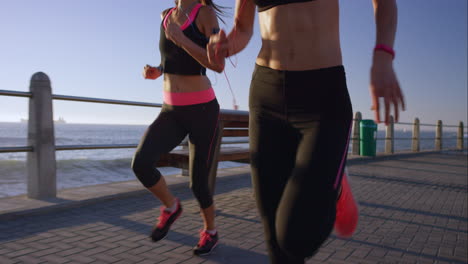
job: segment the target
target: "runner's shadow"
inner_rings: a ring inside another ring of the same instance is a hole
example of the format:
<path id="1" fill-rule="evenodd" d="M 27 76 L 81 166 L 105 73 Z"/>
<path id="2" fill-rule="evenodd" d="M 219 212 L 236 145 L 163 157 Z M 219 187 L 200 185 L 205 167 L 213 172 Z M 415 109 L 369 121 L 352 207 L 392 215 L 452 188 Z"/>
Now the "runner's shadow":
<path id="1" fill-rule="evenodd" d="M 199 257 L 205 259 L 210 263 L 223 264 L 240 264 L 238 263 L 247 264 L 268 264 L 269 262 L 267 255 L 229 245 L 222 244 L 222 240 L 220 244 L 215 248 L 212 254 L 208 256 Z"/>
<path id="2" fill-rule="evenodd" d="M 156 217 L 158 214 L 158 207 L 162 204 L 149 193 L 145 192 L 141 192 L 131 196 L 118 199 L 106 200 L 101 202 L 86 204 L 77 204 L 65 209 L 55 208 L 55 211 L 48 212 L 16 217 L 5 220 L 0 220 L 0 242 L 9 241 L 26 237 L 56 229 L 65 228 L 69 228 L 102 222 L 106 222 L 113 225 L 122 227 L 140 234 L 149 234 L 152 226 L 140 222 L 127 219 L 124 217 L 153 209 Z M 229 193 L 238 189 L 249 187 L 251 185 L 249 174 L 240 174 L 242 175 L 229 176 L 218 179 L 218 183 L 217 194 Z M 171 188 L 181 201 L 189 201 L 194 199 L 192 195 L 187 187 L 187 183 L 171 186 Z M 67 200 L 59 198 L 46 199 L 46 201 L 55 203 L 59 207 L 68 202 Z"/>

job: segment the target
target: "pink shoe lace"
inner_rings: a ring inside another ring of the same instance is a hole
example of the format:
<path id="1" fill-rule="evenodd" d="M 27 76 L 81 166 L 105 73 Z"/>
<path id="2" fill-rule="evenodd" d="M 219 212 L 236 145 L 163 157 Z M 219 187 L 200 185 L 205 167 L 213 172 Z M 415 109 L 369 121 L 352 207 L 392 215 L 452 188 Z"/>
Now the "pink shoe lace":
<path id="1" fill-rule="evenodd" d="M 198 245 L 199 247 L 203 247 L 207 242 L 212 240 L 211 235 L 207 232 L 205 230 L 201 230 L 200 233 L 200 239 Z"/>
<path id="2" fill-rule="evenodd" d="M 161 229 L 165 226 L 167 221 L 171 215 L 171 213 L 167 211 L 165 211 L 165 208 L 161 207 L 160 210 L 160 215 L 157 219 L 158 221 L 157 228 Z"/>
<path id="3" fill-rule="evenodd" d="M 160 209 L 160 216 L 157 218 L 158 222 L 157 226 L 156 227 L 160 229 L 164 228 L 164 227 L 166 224 L 171 215 L 177 211 L 178 209 L 179 211 L 179 204 L 177 204 L 177 206 L 174 212 L 169 212 L 165 210 L 167 208 L 162 206 Z M 177 200 L 176 203 L 179 203 Z"/>

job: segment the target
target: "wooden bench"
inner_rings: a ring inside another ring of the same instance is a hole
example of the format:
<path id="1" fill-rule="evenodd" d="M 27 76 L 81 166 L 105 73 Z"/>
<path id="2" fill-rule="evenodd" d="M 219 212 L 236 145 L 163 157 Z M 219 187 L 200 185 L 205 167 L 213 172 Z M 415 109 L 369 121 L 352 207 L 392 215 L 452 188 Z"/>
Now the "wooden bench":
<path id="1" fill-rule="evenodd" d="M 249 161 L 249 151 L 248 147 L 221 147 L 222 139 L 228 137 L 248 137 L 248 125 L 249 119 L 247 111 L 238 111 L 222 109 L 220 113 L 220 119 L 218 125 L 218 130 L 223 132 L 218 134 L 215 140 L 215 145 L 209 178 L 211 190 L 214 192 L 215 181 L 219 161 L 234 161 L 248 163 Z M 188 143 L 182 149 L 174 150 L 167 154 L 163 155 L 157 165 L 162 167 L 164 166 L 180 168 L 187 171 L 189 168 L 190 144 Z M 231 144 L 227 141 L 222 143 Z"/>

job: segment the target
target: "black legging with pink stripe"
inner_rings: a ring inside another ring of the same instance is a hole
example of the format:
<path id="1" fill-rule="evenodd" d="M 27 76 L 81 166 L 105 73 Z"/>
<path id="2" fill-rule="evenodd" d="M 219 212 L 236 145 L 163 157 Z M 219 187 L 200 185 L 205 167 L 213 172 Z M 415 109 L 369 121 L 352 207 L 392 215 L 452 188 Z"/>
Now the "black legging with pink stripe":
<path id="1" fill-rule="evenodd" d="M 219 133 L 218 129 L 219 105 L 216 99 L 209 102 L 191 105 L 176 106 L 164 104 L 158 117 L 149 127 L 142 138 L 132 161 L 132 168 L 137 177 L 142 183 L 147 188 L 154 186 L 161 178 L 161 174 L 156 168 L 156 164 L 162 154 L 168 153 L 181 143 L 187 134 L 189 135 L 190 145 L 190 169 L 189 173 L 191 182 L 190 186 L 202 209 L 205 209 L 211 206 L 213 202 L 213 196 L 209 188 L 208 177 L 215 144 L 216 137 Z"/>
<path id="2" fill-rule="evenodd" d="M 346 85 L 344 68 L 340 66 L 322 69 L 305 71 L 280 71 L 257 65 L 253 74 L 250 92 L 250 126 L 249 130 L 252 174 L 258 207 L 264 226 L 267 248 L 273 264 L 290 264 L 303 263 L 305 258 L 313 255 L 331 233 L 335 222 L 337 194 L 339 189 L 344 168 L 352 117 L 352 108 Z"/>

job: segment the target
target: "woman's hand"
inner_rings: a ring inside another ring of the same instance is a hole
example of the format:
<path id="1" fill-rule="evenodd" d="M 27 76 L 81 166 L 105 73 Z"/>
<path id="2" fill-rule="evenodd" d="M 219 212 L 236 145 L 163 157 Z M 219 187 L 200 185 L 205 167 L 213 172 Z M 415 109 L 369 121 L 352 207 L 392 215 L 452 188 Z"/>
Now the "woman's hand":
<path id="1" fill-rule="evenodd" d="M 392 58 L 389 54 L 377 51 L 374 55 L 373 64 L 371 70 L 370 90 L 372 101 L 372 106 L 371 110 L 375 111 L 375 119 L 377 123 L 381 123 L 380 114 L 380 98 L 383 98 L 385 113 L 385 124 L 388 125 L 390 117 L 391 110 L 390 108 L 392 104 L 395 114 L 395 122 L 398 122 L 399 118 L 399 109 L 405 110 L 405 104 L 404 97 L 392 65 Z"/>
<path id="2" fill-rule="evenodd" d="M 178 46 L 181 46 L 182 41 L 185 36 L 180 28 L 180 26 L 175 23 L 171 22 L 168 18 L 165 30 L 165 34 L 167 39 L 172 41 L 172 42 Z"/>
<path id="3" fill-rule="evenodd" d="M 161 69 L 157 67 L 153 67 L 149 65 L 146 65 L 143 70 L 142 74 L 145 79 L 150 79 L 154 80 L 161 76 L 162 74 Z"/>
<path id="4" fill-rule="evenodd" d="M 209 42 L 206 47 L 207 51 L 207 55 L 210 63 L 216 64 L 220 64 L 224 65 L 224 59 L 229 56 L 229 48 L 227 36 L 223 30 L 221 30 L 216 34 L 214 34 L 210 36 L 210 38 Z"/>

